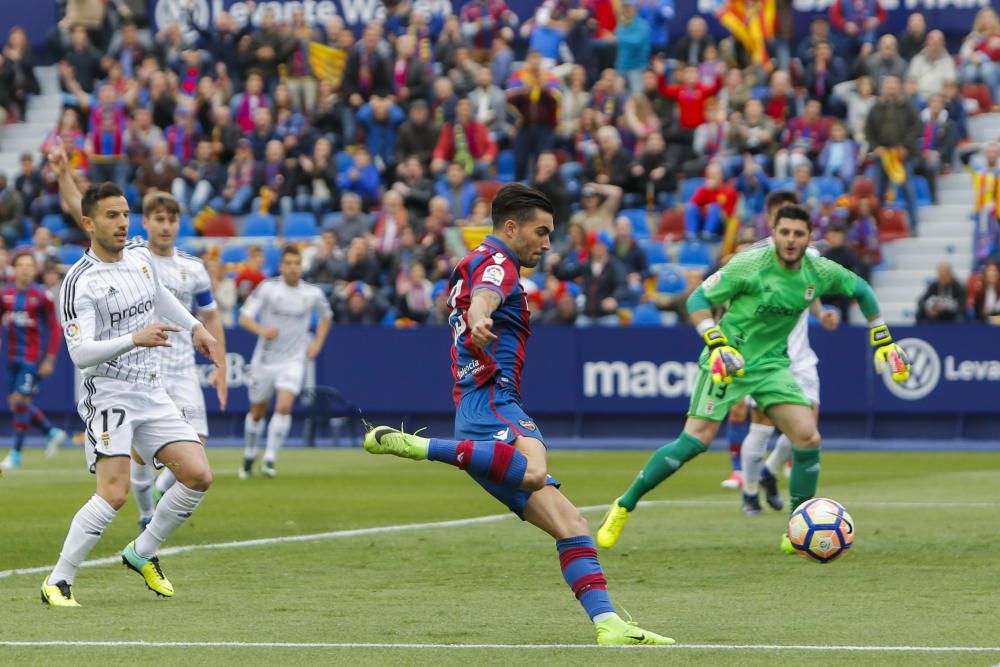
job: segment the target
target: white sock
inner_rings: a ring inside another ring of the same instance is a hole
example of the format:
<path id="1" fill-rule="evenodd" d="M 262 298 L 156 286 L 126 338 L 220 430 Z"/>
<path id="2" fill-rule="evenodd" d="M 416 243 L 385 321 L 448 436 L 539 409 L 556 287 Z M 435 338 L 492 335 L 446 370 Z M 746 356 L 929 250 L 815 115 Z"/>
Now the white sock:
<path id="1" fill-rule="evenodd" d="M 774 431 L 774 426 L 769 425 L 752 423 L 742 445 L 741 454 L 741 462 L 744 480 L 744 493 L 748 495 L 754 495 L 758 493 L 761 468 L 768 441 Z"/>
<path id="2" fill-rule="evenodd" d="M 146 519 L 153 515 L 154 507 L 153 492 L 152 492 L 155 473 L 153 466 L 139 463 L 132 458 L 130 465 L 130 478 L 132 488 L 140 514 L 140 519 Z"/>
<path id="3" fill-rule="evenodd" d="M 614 617 L 618 617 L 618 614 L 613 612 L 604 612 L 593 617 L 592 622 L 596 624 Z"/>
<path id="4" fill-rule="evenodd" d="M 176 483 L 176 477 L 169 468 L 164 468 L 160 475 L 157 478 L 155 484 L 157 490 L 163 495 Z"/>
<path id="5" fill-rule="evenodd" d="M 198 506 L 207 493 L 202 491 L 195 491 L 178 482 L 171 487 L 158 504 L 151 522 L 135 541 L 135 549 L 138 554 L 145 558 L 153 557 L 162 543 L 181 525 L 188 519 Z"/>
<path id="6" fill-rule="evenodd" d="M 264 457 L 266 463 L 274 464 L 276 460 L 278 452 L 284 444 L 291 426 L 291 415 L 285 414 L 274 414 L 271 419 L 268 427 L 266 451 Z"/>
<path id="7" fill-rule="evenodd" d="M 777 440 L 774 448 L 765 462 L 765 465 L 771 473 L 776 475 L 784 464 L 791 458 L 791 454 L 792 446 L 790 441 L 783 433 Z"/>
<path id="8" fill-rule="evenodd" d="M 253 459 L 257 456 L 258 441 L 260 436 L 264 430 L 265 420 L 261 419 L 256 422 L 253 418 L 249 412 L 245 419 L 245 442 L 244 459 Z"/>
<path id="9" fill-rule="evenodd" d="M 95 494 L 81 508 L 73 518 L 58 561 L 48 579 L 49 585 L 64 580 L 71 585 L 74 581 L 76 570 L 99 540 L 105 527 L 113 521 L 117 513 L 104 499 Z"/>

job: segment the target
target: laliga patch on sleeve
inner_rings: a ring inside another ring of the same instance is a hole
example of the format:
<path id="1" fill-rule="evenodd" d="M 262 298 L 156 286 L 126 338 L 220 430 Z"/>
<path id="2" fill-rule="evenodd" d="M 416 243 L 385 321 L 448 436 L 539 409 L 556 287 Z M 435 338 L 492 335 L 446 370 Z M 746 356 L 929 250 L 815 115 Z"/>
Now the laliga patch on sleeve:
<path id="1" fill-rule="evenodd" d="M 482 275 L 482 280 L 497 286 L 501 286 L 505 277 L 504 266 L 495 264 L 486 267 Z"/>
<path id="2" fill-rule="evenodd" d="M 80 328 L 78 324 L 74 321 L 66 324 L 64 328 L 64 335 L 67 340 L 70 341 L 74 340 L 79 337 L 80 333 Z"/>
<path id="3" fill-rule="evenodd" d="M 713 288 L 718 285 L 722 277 L 720 272 L 716 272 L 704 280 L 702 285 L 703 289 L 708 290 Z"/>

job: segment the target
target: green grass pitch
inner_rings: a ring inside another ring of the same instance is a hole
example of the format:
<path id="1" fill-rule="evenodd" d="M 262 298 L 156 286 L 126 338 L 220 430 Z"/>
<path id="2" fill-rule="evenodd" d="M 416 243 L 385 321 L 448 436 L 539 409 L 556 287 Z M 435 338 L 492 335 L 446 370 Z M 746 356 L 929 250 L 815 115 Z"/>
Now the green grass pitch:
<path id="1" fill-rule="evenodd" d="M 515 519 L 334 536 L 308 541 L 275 541 L 235 548 L 201 548 L 162 557 L 163 569 L 178 590 L 174 599 L 159 599 L 119 563 L 81 568 L 75 585 L 81 610 L 48 609 L 38 601 L 41 573 L 7 575 L 8 570 L 52 566 L 72 515 L 94 490 L 78 449 L 46 462 L 39 451 L 27 452 L 24 466 L 0 481 L 0 664 L 452 664 L 624 664 L 764 665 L 807 662 L 818 665 L 997 665 L 1000 652 L 943 651 L 873 652 L 759 648 L 776 645 L 884 647 L 1000 647 L 1000 453 L 824 453 L 820 493 L 844 503 L 857 522 L 857 542 L 845 559 L 825 566 L 779 553 L 785 512 L 747 519 L 739 510 L 738 494 L 718 488 L 729 462 L 717 452 L 699 458 L 646 499 L 658 502 L 637 510 L 617 548 L 600 554 L 613 598 L 646 627 L 673 637 L 686 648 L 607 650 L 583 648 L 453 648 L 240 646 L 251 642 L 379 644 L 592 644 L 594 631 L 561 578 L 554 546 L 548 537 Z M 282 453 L 277 479 L 236 480 L 239 450 L 209 450 L 217 479 L 201 508 L 166 546 L 200 545 L 499 515 L 504 509 L 462 473 L 444 465 L 370 456 L 359 450 L 288 450 Z M 648 452 L 554 452 L 549 468 L 578 507 L 606 504 L 625 488 Z M 90 557 L 111 558 L 136 534 L 136 509 L 130 501 Z M 219 642 L 231 645 L 211 647 L 14 646 L 10 642 Z M 584 512 L 594 529 L 603 512 L 595 508 Z"/>

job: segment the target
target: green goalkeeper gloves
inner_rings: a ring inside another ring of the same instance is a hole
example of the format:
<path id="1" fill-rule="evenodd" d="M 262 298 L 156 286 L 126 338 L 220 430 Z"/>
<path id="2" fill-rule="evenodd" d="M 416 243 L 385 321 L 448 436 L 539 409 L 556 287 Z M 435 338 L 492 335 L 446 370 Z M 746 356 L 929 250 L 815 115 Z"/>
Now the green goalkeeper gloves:
<path id="1" fill-rule="evenodd" d="M 909 379 L 911 364 L 904 350 L 894 342 L 887 326 L 882 324 L 871 328 L 870 332 L 872 344 L 875 349 L 874 356 L 874 361 L 876 372 L 881 375 L 886 368 L 888 368 L 892 378 L 898 385 Z"/>
<path id="2" fill-rule="evenodd" d="M 722 331 L 717 327 L 711 327 L 704 332 L 703 337 L 710 350 L 709 367 L 714 384 L 731 384 L 734 376 L 743 376 L 745 372 L 745 363 L 740 351 L 728 345 L 728 340 Z"/>

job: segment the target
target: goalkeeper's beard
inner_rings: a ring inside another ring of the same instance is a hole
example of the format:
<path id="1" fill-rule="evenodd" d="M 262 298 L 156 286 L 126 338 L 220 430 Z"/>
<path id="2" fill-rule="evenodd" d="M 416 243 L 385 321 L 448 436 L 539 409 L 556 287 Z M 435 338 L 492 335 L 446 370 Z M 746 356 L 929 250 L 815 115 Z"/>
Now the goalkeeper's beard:
<path id="1" fill-rule="evenodd" d="M 796 269 L 800 263 L 806 252 L 808 246 L 806 245 L 799 251 L 794 260 L 788 260 L 783 249 L 777 247 L 777 256 L 786 269 Z"/>

